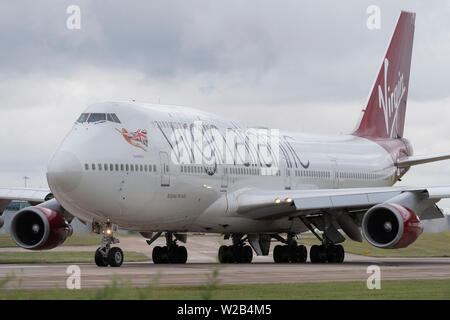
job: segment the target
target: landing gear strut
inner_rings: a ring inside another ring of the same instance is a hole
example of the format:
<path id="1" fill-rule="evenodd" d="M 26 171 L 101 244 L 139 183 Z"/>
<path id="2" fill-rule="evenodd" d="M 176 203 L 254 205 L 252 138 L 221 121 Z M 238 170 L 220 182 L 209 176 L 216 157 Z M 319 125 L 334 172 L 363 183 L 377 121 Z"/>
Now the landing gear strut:
<path id="1" fill-rule="evenodd" d="M 223 245 L 219 248 L 218 255 L 218 259 L 220 263 L 251 263 L 253 258 L 253 252 L 251 247 L 245 244 L 246 238 L 242 239 L 242 235 L 232 235 L 233 245 L 227 246 Z"/>
<path id="2" fill-rule="evenodd" d="M 188 255 L 186 248 L 183 246 L 178 246 L 177 239 L 173 239 L 173 233 L 169 232 L 165 234 L 166 240 L 166 246 L 161 247 L 157 246 L 153 248 L 152 255 L 153 262 L 156 264 L 165 264 L 169 263 L 184 264 L 186 263 Z"/>
<path id="3" fill-rule="evenodd" d="M 114 237 L 115 226 L 109 221 L 105 222 L 107 223 L 101 224 L 95 223 L 93 226 L 93 231 L 98 233 L 102 232 L 102 245 L 96 250 L 94 259 L 97 266 L 101 267 L 105 267 L 109 265 L 112 267 L 119 267 L 123 264 L 124 256 L 123 251 L 118 247 L 111 247 L 111 244 L 115 244 L 120 243 L 118 239 Z"/>
<path id="4" fill-rule="evenodd" d="M 303 245 L 298 245 L 296 241 L 293 238 L 294 234 L 288 234 L 287 241 L 278 236 L 276 238 L 281 241 L 287 244 L 283 245 L 279 245 L 275 246 L 273 253 L 274 263 L 302 263 L 306 262 L 307 258 L 307 248 Z"/>

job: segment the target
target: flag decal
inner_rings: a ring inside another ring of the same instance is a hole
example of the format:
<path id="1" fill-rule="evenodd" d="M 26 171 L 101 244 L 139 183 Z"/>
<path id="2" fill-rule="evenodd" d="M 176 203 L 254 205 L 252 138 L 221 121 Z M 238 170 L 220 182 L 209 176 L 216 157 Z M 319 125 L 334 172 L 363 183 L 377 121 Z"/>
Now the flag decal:
<path id="1" fill-rule="evenodd" d="M 137 131 L 133 132 L 128 132 L 124 127 L 120 130 L 116 128 L 117 131 L 121 133 L 125 140 L 132 145 L 142 149 L 145 151 L 148 146 L 147 131 L 146 129 L 138 129 Z"/>

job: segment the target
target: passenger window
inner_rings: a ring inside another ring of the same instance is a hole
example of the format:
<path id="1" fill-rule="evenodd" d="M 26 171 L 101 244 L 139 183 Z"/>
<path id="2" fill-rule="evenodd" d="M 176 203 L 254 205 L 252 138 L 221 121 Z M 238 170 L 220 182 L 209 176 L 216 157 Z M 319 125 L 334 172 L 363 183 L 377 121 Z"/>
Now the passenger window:
<path id="1" fill-rule="evenodd" d="M 115 164 L 115 171 L 119 171 L 119 165 L 117 164 Z"/>
<path id="2" fill-rule="evenodd" d="M 140 171 L 143 172 L 143 165 L 141 163 L 140 167 Z"/>
<path id="3" fill-rule="evenodd" d="M 153 171 L 156 172 L 156 165 L 153 165 Z"/>
<path id="4" fill-rule="evenodd" d="M 125 165 L 126 171 L 129 171 L 129 165 L 127 164 Z"/>
<path id="5" fill-rule="evenodd" d="M 123 171 L 124 171 L 124 165 L 122 164 L 120 164 L 120 170 Z"/>
<path id="6" fill-rule="evenodd" d="M 99 171 L 103 170 L 102 169 L 102 165 L 100 164 L 98 164 Z"/>
<path id="7" fill-rule="evenodd" d="M 95 164 L 92 164 L 92 170 L 95 170 Z"/>
<path id="8" fill-rule="evenodd" d="M 114 165 L 112 164 L 110 164 L 110 171 L 114 171 Z"/>
<path id="9" fill-rule="evenodd" d="M 89 165 L 87 164 L 85 164 L 85 170 L 89 170 Z"/>
<path id="10" fill-rule="evenodd" d="M 104 164 L 104 170 L 107 171 L 108 171 L 108 165 L 106 164 Z"/>

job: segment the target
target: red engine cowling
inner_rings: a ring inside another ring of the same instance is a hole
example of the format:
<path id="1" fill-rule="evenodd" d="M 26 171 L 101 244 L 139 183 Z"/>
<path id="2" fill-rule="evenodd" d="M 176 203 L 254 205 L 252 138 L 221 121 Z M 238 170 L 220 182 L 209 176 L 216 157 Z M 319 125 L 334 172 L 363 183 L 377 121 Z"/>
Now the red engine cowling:
<path id="1" fill-rule="evenodd" d="M 34 206 L 25 208 L 18 212 L 14 217 L 11 223 L 11 236 L 18 246 L 31 250 L 46 250 L 51 249 L 63 243 L 72 232 L 71 226 L 66 223 L 61 213 L 57 210 L 40 206 Z"/>
<path id="2" fill-rule="evenodd" d="M 388 249 L 394 249 L 405 248 L 414 242 L 423 231 L 419 218 L 413 211 L 406 207 L 395 203 L 383 203 L 373 207 L 367 211 L 363 218 L 361 227 L 364 236 L 369 243 L 376 247 Z"/>

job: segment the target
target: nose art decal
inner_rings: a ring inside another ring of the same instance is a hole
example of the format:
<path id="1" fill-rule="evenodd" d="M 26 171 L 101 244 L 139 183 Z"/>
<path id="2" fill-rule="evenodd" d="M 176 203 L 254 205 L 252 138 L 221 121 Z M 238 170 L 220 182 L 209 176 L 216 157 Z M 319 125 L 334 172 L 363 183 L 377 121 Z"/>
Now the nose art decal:
<path id="1" fill-rule="evenodd" d="M 142 149 L 145 151 L 148 146 L 147 131 L 146 129 L 138 129 L 137 131 L 133 132 L 129 132 L 125 129 L 123 128 L 120 130 L 116 128 L 117 131 L 121 133 L 125 140 L 132 145 Z"/>

